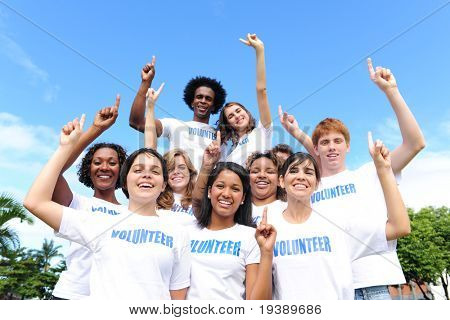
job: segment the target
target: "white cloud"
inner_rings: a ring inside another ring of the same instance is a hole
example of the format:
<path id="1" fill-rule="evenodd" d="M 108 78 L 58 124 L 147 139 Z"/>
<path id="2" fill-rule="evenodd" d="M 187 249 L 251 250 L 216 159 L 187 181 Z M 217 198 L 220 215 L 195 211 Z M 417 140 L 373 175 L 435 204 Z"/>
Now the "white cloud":
<path id="1" fill-rule="evenodd" d="M 446 121 L 445 121 L 441 123 L 440 123 L 439 127 L 441 132 L 446 136 L 450 137 L 450 120 Z"/>
<path id="2" fill-rule="evenodd" d="M 52 103 L 52 102 L 56 101 L 60 88 L 58 85 L 51 85 L 53 86 L 49 86 L 45 89 L 44 96 L 44 101 L 48 103 Z"/>
<path id="3" fill-rule="evenodd" d="M 46 157 L 52 153 L 58 142 L 59 136 L 53 129 L 45 126 L 36 126 L 24 124 L 21 119 L 14 115 L 9 113 L 0 113 L 0 135 L 2 138 L 2 142 L 0 145 L 0 160 L 6 156 L 9 153 L 13 152 L 15 157 L 20 157 L 21 155 L 38 154 Z M 13 165 L 17 165 L 17 163 L 12 163 Z"/>
<path id="4" fill-rule="evenodd" d="M 16 231 L 19 236 L 21 246 L 34 249 L 39 249 L 44 241 L 43 239 L 54 240 L 56 245 L 62 245 L 62 247 L 59 251 L 65 255 L 69 246 L 69 242 L 66 240 L 55 236 L 54 231 L 48 226 L 40 220 L 34 217 L 34 223 L 30 225 L 26 223 L 20 223 L 20 220 L 16 219 L 10 222 L 10 226 Z"/>
<path id="5" fill-rule="evenodd" d="M 380 139 L 390 148 L 394 147 L 402 143 L 402 138 L 398 122 L 396 118 L 386 118 L 385 121 L 377 126 L 374 132 L 374 139 Z"/>
<path id="6" fill-rule="evenodd" d="M 31 76 L 32 83 L 34 86 L 36 82 L 41 82 L 45 86 L 43 96 L 43 100 L 48 103 L 54 102 L 56 100 L 59 89 L 59 86 L 50 83 L 48 73 L 43 69 L 34 63 L 32 59 L 26 51 L 16 42 L 5 34 L 0 33 L 0 54 L 2 54 L 8 58 L 11 61 L 22 68 Z"/>
<path id="7" fill-rule="evenodd" d="M 34 63 L 29 55 L 24 51 L 22 47 L 13 40 L 4 34 L 0 34 L 0 51 L 13 62 L 27 70 L 31 75 L 43 81 L 48 81 L 48 76 L 47 72 L 39 67 Z"/>
<path id="8" fill-rule="evenodd" d="M 440 152 L 424 152 L 418 155 L 403 171 L 400 187 L 406 205 L 415 209 L 419 209 L 426 206 L 446 206 L 450 207 L 450 151 L 444 151 Z"/>

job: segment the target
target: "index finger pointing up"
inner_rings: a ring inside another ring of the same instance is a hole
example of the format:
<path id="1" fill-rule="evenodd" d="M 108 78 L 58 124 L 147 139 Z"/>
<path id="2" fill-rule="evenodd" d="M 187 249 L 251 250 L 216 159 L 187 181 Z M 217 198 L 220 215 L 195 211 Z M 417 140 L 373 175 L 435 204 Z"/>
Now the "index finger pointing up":
<path id="1" fill-rule="evenodd" d="M 372 138 L 372 133 L 370 130 L 368 133 L 368 143 L 369 149 L 371 149 L 374 147 L 373 136 Z"/>
<path id="2" fill-rule="evenodd" d="M 216 133 L 216 141 L 219 145 L 220 147 L 221 143 L 221 136 L 220 131 L 219 129 Z"/>
<path id="3" fill-rule="evenodd" d="M 86 115 L 84 114 L 82 114 L 80 119 L 79 126 L 80 130 L 83 131 L 84 123 L 85 123 Z"/>
<path id="4" fill-rule="evenodd" d="M 120 98 L 121 100 L 120 94 L 117 94 L 116 97 L 115 108 L 116 106 L 118 110 L 120 103 Z"/>
<path id="5" fill-rule="evenodd" d="M 371 58 L 368 58 L 367 60 L 368 70 L 371 78 L 373 79 L 375 76 L 375 70 L 374 70 Z"/>
<path id="6" fill-rule="evenodd" d="M 267 223 L 267 205 L 263 210 L 261 224 L 262 224 L 266 225 Z"/>

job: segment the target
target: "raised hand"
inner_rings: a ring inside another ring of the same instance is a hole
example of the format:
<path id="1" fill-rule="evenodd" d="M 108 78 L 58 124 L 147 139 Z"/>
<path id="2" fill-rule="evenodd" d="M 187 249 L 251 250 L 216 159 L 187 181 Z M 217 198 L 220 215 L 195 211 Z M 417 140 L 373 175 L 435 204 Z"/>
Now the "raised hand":
<path id="1" fill-rule="evenodd" d="M 141 73 L 141 77 L 142 81 L 149 82 L 151 82 L 154 78 L 156 72 L 155 69 L 155 63 L 156 59 L 155 56 L 152 56 L 152 60 L 151 63 L 147 63 L 142 69 Z"/>
<path id="2" fill-rule="evenodd" d="M 291 135 L 295 136 L 296 131 L 300 130 L 298 123 L 293 115 L 289 115 L 287 112 L 283 112 L 282 109 L 281 105 L 279 105 L 278 110 L 279 118 L 282 125 Z"/>
<path id="3" fill-rule="evenodd" d="M 205 149 L 203 157 L 203 161 L 202 166 L 212 169 L 217 162 L 219 161 L 220 157 L 221 142 L 221 138 L 220 131 L 217 131 L 216 136 L 216 140 L 210 143 L 210 145 Z"/>
<path id="4" fill-rule="evenodd" d="M 387 147 L 383 144 L 381 140 L 376 140 L 374 144 L 371 132 L 368 132 L 368 142 L 369 152 L 373 160 L 376 167 L 378 168 L 391 169 L 391 158 L 390 153 Z"/>
<path id="5" fill-rule="evenodd" d="M 146 97 L 146 101 L 147 107 L 153 107 L 157 100 L 164 87 L 165 83 L 162 83 L 158 90 L 155 91 L 155 89 L 151 88 L 148 89 Z"/>
<path id="6" fill-rule="evenodd" d="M 258 38 L 256 34 L 252 34 L 248 33 L 247 36 L 247 40 L 245 40 L 241 38 L 238 40 L 240 41 L 248 46 L 251 46 L 258 50 L 259 49 L 264 49 L 264 43 Z"/>
<path id="7" fill-rule="evenodd" d="M 81 118 L 80 119 L 76 118 L 72 121 L 69 122 L 65 125 L 63 127 L 61 131 L 60 138 L 60 146 L 73 146 L 79 139 L 82 133 L 85 120 L 85 114 L 82 114 Z"/>
<path id="8" fill-rule="evenodd" d="M 273 250 L 276 239 L 276 229 L 271 225 L 267 223 L 267 207 L 265 207 L 263 211 L 261 223 L 257 227 L 255 233 L 255 237 L 259 246 L 261 251 L 272 252 Z"/>
<path id="9" fill-rule="evenodd" d="M 100 109 L 95 116 L 94 120 L 93 125 L 94 126 L 102 131 L 104 131 L 111 127 L 115 122 L 118 116 L 118 111 L 120 103 L 120 97 L 119 93 L 116 97 L 116 100 L 114 106 L 111 106 Z"/>
<path id="10" fill-rule="evenodd" d="M 367 61 L 368 69 L 370 77 L 370 78 L 381 90 L 385 92 L 386 90 L 393 89 L 397 88 L 397 84 L 394 76 L 390 69 L 385 68 L 378 66 L 374 69 L 371 58 L 368 58 Z"/>

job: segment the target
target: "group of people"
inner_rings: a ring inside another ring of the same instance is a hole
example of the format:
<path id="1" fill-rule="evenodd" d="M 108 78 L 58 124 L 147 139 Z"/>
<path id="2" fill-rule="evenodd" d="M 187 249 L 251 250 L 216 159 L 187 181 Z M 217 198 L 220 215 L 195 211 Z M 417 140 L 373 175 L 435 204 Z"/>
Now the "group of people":
<path id="1" fill-rule="evenodd" d="M 86 197 L 72 192 L 63 174 L 86 148 L 117 121 L 120 96 L 114 105 L 98 111 L 91 126 L 83 132 L 85 117 L 68 122 L 62 129 L 59 147 L 35 180 L 23 203 L 28 210 L 55 230 L 56 234 L 72 242 L 66 260 L 67 266 L 53 291 L 53 299 L 82 299 L 86 297 L 116 299 L 389 299 L 387 285 L 405 282 L 395 249 L 397 239 L 410 233 L 409 218 L 395 178 L 425 145 L 424 138 L 414 117 L 399 92 L 395 78 L 389 69 L 378 67 L 374 69 L 369 58 L 368 63 L 370 78 L 386 95 L 397 117 L 403 141 L 392 153 L 379 141 L 368 135 L 368 148 L 373 161 L 353 171 L 346 168 L 346 157 L 350 147 L 350 133 L 340 120 L 328 118 L 318 123 L 311 137 L 301 130 L 294 116 L 279 109 L 280 123 L 309 153 L 295 152 L 287 145 L 272 146 L 273 121 L 267 97 L 264 44 L 254 33 L 240 41 L 256 51 L 256 87 L 259 118 L 255 119 L 245 106 L 237 102 L 226 102 L 226 92 L 219 81 L 206 77 L 194 77 L 185 87 L 184 100 L 193 113 L 192 122 L 171 118 L 155 119 L 154 107 L 165 85 L 156 90 L 150 87 L 155 76 L 155 58 L 141 70 L 142 81 L 130 111 L 130 126 L 144 133 L 145 147 L 128 155 L 119 144 L 97 143 L 89 147 L 79 166 L 79 181 L 94 190 L 93 197 Z M 169 139 L 171 149 L 162 156 L 155 150 L 160 136 Z M 120 204 L 114 194 L 120 187 L 128 199 L 128 205 Z M 209 125 L 210 115 L 219 113 L 217 127 Z"/>

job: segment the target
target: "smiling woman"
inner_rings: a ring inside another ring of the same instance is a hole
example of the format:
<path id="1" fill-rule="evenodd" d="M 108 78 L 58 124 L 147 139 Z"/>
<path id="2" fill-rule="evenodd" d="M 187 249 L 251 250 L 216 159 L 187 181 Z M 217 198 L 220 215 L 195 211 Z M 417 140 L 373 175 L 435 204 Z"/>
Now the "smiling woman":
<path id="1" fill-rule="evenodd" d="M 163 156 L 166 163 L 169 175 L 168 184 L 158 200 L 159 207 L 163 209 L 168 209 L 175 213 L 193 215 L 192 202 L 192 194 L 197 176 L 197 172 L 186 152 L 180 149 L 175 149 L 168 152 Z"/>
<path id="2" fill-rule="evenodd" d="M 274 299 L 354 299 L 352 276 L 352 261 L 368 255 L 387 250 L 387 241 L 409 234 L 409 219 L 390 166 L 390 153 L 379 141 L 374 146 L 369 144 L 370 152 L 375 163 L 379 179 L 385 194 L 388 220 L 378 219 L 373 215 L 361 215 L 362 211 L 371 212 L 365 203 L 352 202 L 351 205 L 358 214 L 341 217 L 337 220 L 328 212 L 316 212 L 311 209 L 311 196 L 320 183 L 320 174 L 318 165 L 311 155 L 299 152 L 290 156 L 283 165 L 280 174 L 280 185 L 286 190 L 288 204 L 286 210 L 281 214 L 269 214 L 268 219 L 279 231 L 274 248 L 273 259 Z"/>
<path id="3" fill-rule="evenodd" d="M 266 74 L 264 48 L 263 42 L 254 34 L 247 34 L 247 40 L 240 39 L 241 42 L 255 49 L 256 57 L 256 71 L 257 75 L 256 88 L 259 113 L 259 120 L 258 125 L 246 107 L 237 102 L 228 102 L 221 111 L 217 123 L 217 130 L 221 132 L 222 142 L 221 161 L 225 161 L 234 162 L 244 166 L 248 156 L 255 151 L 263 152 L 272 148 L 272 141 L 273 127 L 267 93 L 266 82 Z"/>
<path id="4" fill-rule="evenodd" d="M 92 255 L 92 267 L 90 271 L 90 297 L 108 299 L 128 299 L 132 298 L 145 299 L 184 299 L 190 282 L 190 262 L 189 241 L 185 231 L 166 222 L 165 218 L 160 217 L 157 208 L 157 199 L 166 186 L 167 180 L 167 172 L 164 161 L 158 153 L 152 149 L 143 148 L 136 151 L 127 158 L 120 172 L 120 179 L 123 191 L 129 199 L 128 210 L 121 206 L 119 215 L 94 215 L 90 212 L 69 208 L 52 201 L 51 196 L 54 191 L 58 176 L 80 138 L 84 121 L 84 115 L 79 123 L 77 119 L 65 125 L 61 133 L 60 146 L 36 179 L 23 202 L 28 210 L 55 230 L 60 236 L 85 246 Z M 105 171 L 97 174 L 100 180 L 108 179 Z"/>
<path id="5" fill-rule="evenodd" d="M 279 185 L 279 179 L 278 181 L 281 160 L 272 151 L 268 151 L 263 153 L 259 152 L 254 152 L 247 160 L 247 169 L 249 173 L 252 198 L 252 211 L 253 221 L 257 224 L 259 223 L 262 217 L 263 209 L 266 208 L 268 213 L 276 212 L 281 213 L 286 207 L 285 196 L 285 192 Z"/>
<path id="6" fill-rule="evenodd" d="M 241 166 L 232 162 L 217 162 L 220 157 L 220 133 L 218 133 L 216 140 L 206 148 L 200 174 L 193 193 L 193 206 L 197 221 L 191 222 L 186 229 L 190 232 L 192 261 L 191 278 L 191 286 L 188 291 L 187 299 L 224 299 L 231 300 L 254 299 L 271 299 L 271 269 L 273 244 L 277 233 L 268 225 L 264 234 L 255 232 L 261 237 L 256 239 L 251 217 L 251 200 L 249 179 L 247 171 Z"/>
<path id="7" fill-rule="evenodd" d="M 62 171 L 61 171 L 51 199 L 61 205 L 74 209 L 88 211 L 96 215 L 118 215 L 122 211 L 120 205 L 115 196 L 115 190 L 120 187 L 119 174 L 120 169 L 126 158 L 126 152 L 121 146 L 111 143 L 97 143 L 90 147 L 80 163 L 78 173 L 79 181 L 95 191 L 93 197 L 86 197 L 72 192 L 63 175 L 64 171 L 71 166 L 83 150 L 99 136 L 113 125 L 118 115 L 118 109 L 121 97 L 117 96 L 115 106 L 103 108 L 97 112 L 91 127 L 80 137 Z M 90 272 L 92 264 L 92 254 L 88 249 L 77 243 L 71 243 L 66 258 L 67 270 L 63 271 L 53 291 L 53 299 L 81 299 L 90 295 Z M 72 129 L 65 125 L 64 130 Z"/>

